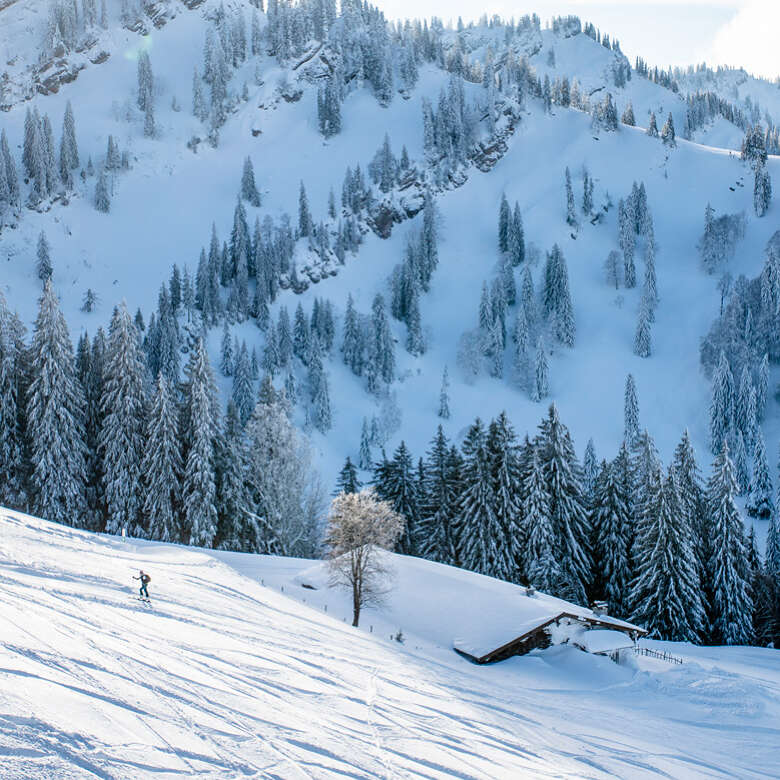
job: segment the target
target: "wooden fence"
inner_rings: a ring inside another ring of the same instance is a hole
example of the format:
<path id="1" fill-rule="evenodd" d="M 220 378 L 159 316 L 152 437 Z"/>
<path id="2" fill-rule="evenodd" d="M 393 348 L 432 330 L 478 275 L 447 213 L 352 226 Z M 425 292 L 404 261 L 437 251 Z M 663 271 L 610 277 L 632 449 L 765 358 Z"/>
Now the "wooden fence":
<path id="1" fill-rule="evenodd" d="M 683 664 L 683 659 L 666 652 L 653 650 L 649 648 L 636 646 L 635 649 L 635 653 L 639 655 L 656 658 L 670 663 L 679 664 Z"/>

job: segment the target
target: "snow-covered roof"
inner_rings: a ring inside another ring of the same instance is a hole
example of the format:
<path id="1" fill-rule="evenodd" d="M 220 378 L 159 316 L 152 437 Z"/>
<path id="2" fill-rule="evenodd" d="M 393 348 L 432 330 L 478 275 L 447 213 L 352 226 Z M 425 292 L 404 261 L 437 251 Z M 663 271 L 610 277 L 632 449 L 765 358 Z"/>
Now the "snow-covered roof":
<path id="1" fill-rule="evenodd" d="M 618 631 L 606 629 L 594 629 L 590 630 L 582 630 L 580 634 L 575 638 L 571 640 L 572 643 L 586 651 L 592 653 L 605 653 L 633 646 L 633 641 L 625 634 Z"/>
<path id="2" fill-rule="evenodd" d="M 621 635 L 621 646 L 625 646 L 625 632 L 644 634 L 645 630 L 631 623 L 603 614 L 597 614 L 590 609 L 538 592 L 528 595 L 524 588 L 515 587 L 516 592 L 511 600 L 506 598 L 493 605 L 488 604 L 478 613 L 471 612 L 471 620 L 461 628 L 453 642 L 454 649 L 476 659 L 483 659 L 516 640 L 549 624 L 565 618 L 582 621 L 592 626 L 599 626 L 601 633 Z"/>

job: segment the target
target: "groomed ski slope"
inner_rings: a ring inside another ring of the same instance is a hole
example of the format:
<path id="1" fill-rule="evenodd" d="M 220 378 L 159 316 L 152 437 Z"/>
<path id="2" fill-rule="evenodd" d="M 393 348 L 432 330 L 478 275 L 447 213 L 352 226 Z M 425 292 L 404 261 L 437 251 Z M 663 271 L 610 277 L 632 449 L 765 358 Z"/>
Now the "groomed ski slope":
<path id="1" fill-rule="evenodd" d="M 360 630 L 348 626 L 346 595 L 300 588 L 301 572 L 312 574 L 312 562 L 217 553 L 89 534 L 9 511 L 0 513 L 0 756 L 3 780 L 85 778 L 205 777 L 320 778 L 716 777 L 765 778 L 776 776 L 776 750 L 780 740 L 780 668 L 777 651 L 750 648 L 701 648 L 663 644 L 687 662 L 674 668 L 644 659 L 636 671 L 565 646 L 484 668 L 467 663 L 426 631 L 427 590 L 449 587 L 452 602 L 467 601 L 478 576 L 398 555 L 396 588 L 383 611 L 367 610 Z M 134 599 L 132 576 L 142 567 L 151 573 L 152 608 Z M 403 619 L 404 645 L 391 640 L 386 627 Z M 303 598 L 328 599 L 329 609 L 302 603 Z"/>

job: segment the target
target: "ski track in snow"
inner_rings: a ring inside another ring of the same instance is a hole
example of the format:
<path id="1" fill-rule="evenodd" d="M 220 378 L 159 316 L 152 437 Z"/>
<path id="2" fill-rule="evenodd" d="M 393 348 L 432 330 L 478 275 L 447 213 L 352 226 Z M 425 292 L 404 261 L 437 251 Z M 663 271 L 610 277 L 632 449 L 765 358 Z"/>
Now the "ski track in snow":
<path id="1" fill-rule="evenodd" d="M 3 778 L 256 777 L 292 780 L 315 778 L 363 778 L 666 777 L 771 778 L 771 754 L 780 740 L 780 674 L 776 652 L 749 648 L 693 648 L 670 645 L 671 653 L 690 654 L 684 667 L 629 670 L 563 646 L 491 667 L 475 667 L 426 636 L 425 620 L 408 615 L 404 646 L 387 638 L 395 618 L 369 609 L 359 630 L 341 621 L 349 602 L 342 592 L 303 591 L 311 606 L 278 592 L 297 593 L 291 574 L 312 562 L 241 555 L 239 568 L 229 565 L 235 556 L 87 534 L 11 512 L 0 516 L 0 753 Z M 153 574 L 151 609 L 131 600 L 132 574 L 142 567 Z M 466 573 L 431 567 L 432 572 L 447 572 L 468 598 Z M 317 598 L 331 603 L 331 614 L 323 612 Z"/>

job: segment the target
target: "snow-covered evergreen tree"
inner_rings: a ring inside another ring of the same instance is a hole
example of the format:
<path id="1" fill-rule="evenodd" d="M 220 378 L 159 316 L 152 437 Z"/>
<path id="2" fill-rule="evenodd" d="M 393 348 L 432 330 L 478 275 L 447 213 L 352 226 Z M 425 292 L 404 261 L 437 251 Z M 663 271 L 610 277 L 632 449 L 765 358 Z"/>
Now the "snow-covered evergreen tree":
<path id="1" fill-rule="evenodd" d="M 396 450 L 391 461 L 382 460 L 375 470 L 374 485 L 380 499 L 387 502 L 404 518 L 404 527 L 397 544 L 397 551 L 404 554 L 413 555 L 417 553 L 419 541 L 420 501 L 417 482 L 415 478 L 412 456 L 403 440 Z"/>
<path id="2" fill-rule="evenodd" d="M 75 120 L 72 108 L 70 101 L 67 101 L 63 122 L 63 127 L 60 146 L 59 165 L 60 178 L 63 185 L 67 187 L 71 187 L 73 182 L 72 173 L 79 165 L 79 159 L 78 148 L 76 139 Z"/>
<path id="3" fill-rule="evenodd" d="M 220 369 L 223 376 L 228 377 L 232 376 L 234 371 L 236 355 L 234 354 L 233 343 L 227 319 L 223 326 L 223 332 L 220 353 Z"/>
<path id="4" fill-rule="evenodd" d="M 146 437 L 141 470 L 143 477 L 143 504 L 144 524 L 150 539 L 169 542 L 177 541 L 181 538 L 178 515 L 180 504 L 182 464 L 178 436 L 178 418 L 176 405 L 165 377 L 162 373 L 158 375 L 155 391 L 152 398 L 146 425 Z"/>
<path id="5" fill-rule="evenodd" d="M 623 275 L 625 287 L 630 289 L 636 286 L 636 272 L 634 260 L 635 244 L 636 240 L 633 225 L 633 216 L 632 209 L 629 203 L 621 199 L 618 206 L 619 243 L 623 256 Z"/>
<path id="6" fill-rule="evenodd" d="M 665 146 L 676 147 L 676 138 L 673 118 L 671 112 L 670 112 L 664 125 L 661 131 L 661 138 Z"/>
<path id="7" fill-rule="evenodd" d="M 24 396 L 25 350 L 23 340 L 24 328 L 17 315 L 10 312 L 2 293 L 0 293 L 0 476 L 0 504 L 10 508 L 22 510 L 26 507 L 24 442 L 23 417 Z"/>
<path id="8" fill-rule="evenodd" d="M 765 165 L 756 166 L 754 182 L 754 206 L 755 212 L 758 217 L 763 217 L 769 209 L 772 197 L 772 186 L 771 177 Z"/>
<path id="9" fill-rule="evenodd" d="M 516 436 L 505 412 L 501 412 L 497 419 L 491 422 L 487 432 L 486 449 L 492 481 L 493 507 L 500 532 L 500 535 L 492 540 L 492 548 L 491 576 L 508 581 L 522 582 L 522 570 L 523 546 L 520 498 L 521 479 Z"/>
<path id="10" fill-rule="evenodd" d="M 737 430 L 735 435 L 731 434 L 734 441 L 734 461 L 735 479 L 737 486 L 737 495 L 743 495 L 749 491 L 751 481 L 750 470 L 745 442 L 741 431 Z"/>
<path id="11" fill-rule="evenodd" d="M 573 227 L 577 225 L 575 201 L 573 191 L 570 170 L 566 166 L 565 173 L 566 208 L 567 217 L 566 218 L 566 223 Z"/>
<path id="12" fill-rule="evenodd" d="M 246 344 L 243 342 L 236 357 L 231 398 L 235 406 L 240 426 L 245 426 L 254 408 L 253 389 L 253 378 L 251 364 Z"/>
<path id="13" fill-rule="evenodd" d="M 635 381 L 633 375 L 629 373 L 626 379 L 624 398 L 624 439 L 630 449 L 636 440 L 639 434 L 639 412 Z"/>
<path id="14" fill-rule="evenodd" d="M 371 445 L 368 421 L 364 416 L 362 425 L 358 464 L 361 469 L 366 470 L 372 468 L 373 460 L 371 450 Z"/>
<path id="15" fill-rule="evenodd" d="M 712 398 L 710 408 L 710 442 L 713 452 L 720 452 L 723 442 L 733 427 L 734 417 L 734 380 L 725 353 L 721 351 L 718 365 L 713 376 L 712 387 Z"/>
<path id="16" fill-rule="evenodd" d="M 713 638 L 717 644 L 749 644 L 752 638 L 752 602 L 743 522 L 735 502 L 736 486 L 728 446 L 725 442 L 714 463 L 712 474 L 708 483 L 707 498 L 711 518 L 712 552 L 710 563 L 713 585 L 713 602 L 711 606 L 713 618 Z"/>
<path id="17" fill-rule="evenodd" d="M 672 466 L 678 491 L 680 512 L 685 516 L 691 536 L 693 552 L 696 559 L 699 578 L 702 591 L 708 593 L 710 576 L 708 566 L 711 549 L 709 518 L 701 478 L 690 437 L 686 428 L 679 444 L 675 449 Z M 706 598 L 701 599 L 706 603 Z"/>
<path id="18" fill-rule="evenodd" d="M 646 507 L 637 524 L 634 545 L 634 558 L 637 562 L 636 576 L 631 584 L 630 600 L 633 605 L 631 620 L 647 628 L 651 637 L 675 641 L 696 642 L 704 627 L 704 611 L 699 592 L 699 577 L 686 516 L 681 510 L 674 470 L 670 469 L 665 481 L 661 475 L 660 465 L 656 463 L 649 481 Z"/>
<path id="19" fill-rule="evenodd" d="M 530 471 L 523 485 L 523 517 L 525 545 L 524 568 L 529 583 L 544 593 L 556 593 L 560 587 L 561 574 L 556 555 L 556 541 L 550 509 L 550 498 L 547 488 L 544 468 L 537 448 L 533 446 Z"/>
<path id="20" fill-rule="evenodd" d="M 509 252 L 509 241 L 511 222 L 511 213 L 508 201 L 505 194 L 502 195 L 499 211 L 498 230 L 498 243 L 500 252 Z"/>
<path id="21" fill-rule="evenodd" d="M 513 210 L 509 234 L 509 256 L 512 268 L 521 265 L 525 260 L 526 251 L 524 230 L 522 216 L 518 203 L 516 202 Z"/>
<path id="22" fill-rule="evenodd" d="M 253 166 L 251 158 L 247 156 L 244 161 L 241 182 L 241 197 L 249 202 L 253 206 L 258 208 L 261 204 L 261 198 L 256 186 Z"/>
<path id="23" fill-rule="evenodd" d="M 301 237 L 310 237 L 312 234 L 313 226 L 311 214 L 309 208 L 307 194 L 302 180 L 300 184 L 299 197 L 298 220 L 298 235 Z"/>
<path id="24" fill-rule="evenodd" d="M 217 532 L 216 440 L 219 435 L 219 414 L 214 377 L 209 362 L 206 347 L 202 339 L 198 339 L 185 372 L 186 376 L 182 432 L 184 455 L 184 467 L 182 493 L 182 541 L 192 545 L 208 547 L 212 544 Z"/>
<path id="25" fill-rule="evenodd" d="M 744 364 L 738 388 L 736 393 L 734 410 L 735 414 L 734 419 L 735 429 L 742 433 L 747 447 L 753 446 L 756 433 L 757 418 L 756 399 L 748 364 Z"/>
<path id="26" fill-rule="evenodd" d="M 610 615 L 626 616 L 628 608 L 628 588 L 631 576 L 631 566 L 629 552 L 632 525 L 629 510 L 629 497 L 625 491 L 625 486 L 619 477 L 619 465 L 605 463 L 595 484 L 592 521 L 594 538 L 593 566 L 596 589 L 599 597 L 607 602 Z"/>
<path id="27" fill-rule="evenodd" d="M 548 363 L 542 337 L 540 335 L 537 344 L 534 367 L 534 375 L 531 388 L 531 401 L 538 402 L 546 398 L 549 392 L 548 369 Z"/>
<path id="28" fill-rule="evenodd" d="M 84 394 L 75 372 L 72 343 L 51 282 L 46 281 L 29 352 L 30 381 L 26 401 L 27 433 L 30 450 L 30 498 L 32 511 L 40 517 L 80 528 L 84 520 L 86 475 L 84 429 Z"/>
<path id="29" fill-rule="evenodd" d="M 102 213 L 109 213 L 111 206 L 111 198 L 108 185 L 108 181 L 104 170 L 101 169 L 95 186 L 94 201 L 95 208 Z"/>
<path id="30" fill-rule="evenodd" d="M 444 563 L 452 564 L 455 560 L 454 520 L 458 510 L 458 502 L 459 486 L 457 482 L 457 463 L 453 463 L 452 450 L 440 424 L 428 451 L 425 463 L 424 501 L 421 507 L 421 517 L 419 527 L 419 552 L 426 558 Z"/>
<path id="31" fill-rule="evenodd" d="M 756 415 L 758 423 L 764 419 L 768 394 L 769 378 L 769 362 L 768 355 L 766 352 L 762 359 L 759 367 L 758 378 L 756 385 Z"/>
<path id="32" fill-rule="evenodd" d="M 651 305 L 644 295 L 640 304 L 637 326 L 634 339 L 634 354 L 645 359 L 652 354 L 652 339 L 650 330 L 650 326 L 652 315 Z"/>
<path id="33" fill-rule="evenodd" d="M 596 481 L 600 472 L 600 467 L 596 456 L 595 445 L 592 438 L 588 439 L 583 459 L 582 485 L 587 507 L 591 508 L 593 504 L 594 493 L 596 485 Z"/>
<path id="34" fill-rule="evenodd" d="M 759 428 L 756 438 L 753 459 L 753 470 L 748 492 L 746 507 L 748 515 L 762 519 L 768 519 L 774 512 L 774 508 L 772 496 L 773 490 L 772 482 L 767 461 L 766 449 L 762 433 Z"/>
<path id="35" fill-rule="evenodd" d="M 50 246 L 43 229 L 39 234 L 37 245 L 37 257 L 36 270 L 39 279 L 45 282 L 51 278 L 53 271 Z"/>
<path id="36" fill-rule="evenodd" d="M 336 494 L 343 493 L 358 493 L 362 487 L 362 483 L 359 479 L 356 468 L 349 457 L 347 457 L 344 465 L 339 473 L 336 485 Z"/>
<path id="37" fill-rule="evenodd" d="M 126 306 L 123 302 L 116 310 L 112 319 L 105 359 L 102 394 L 100 402 L 102 421 L 98 442 L 102 457 L 103 483 L 107 509 L 106 530 L 115 535 L 125 529 L 133 535 L 142 535 L 145 531 L 142 524 L 141 511 L 143 499 L 138 488 L 141 481 L 141 466 L 145 445 L 145 416 L 146 410 L 145 373 L 138 335 Z"/>
<path id="38" fill-rule="evenodd" d="M 590 527 L 584 504 L 581 477 L 581 467 L 577 461 L 569 431 L 559 418 L 556 406 L 552 404 L 549 409 L 547 418 L 541 422 L 537 445 L 544 470 L 547 489 L 550 497 L 550 514 L 557 543 L 556 555 L 561 571 L 561 584 L 555 595 L 582 604 L 586 603 L 586 591 L 591 577 L 591 563 L 589 547 Z"/>
<path id="39" fill-rule="evenodd" d="M 464 460 L 463 473 L 463 485 L 457 523 L 457 546 L 459 563 L 467 569 L 488 575 L 492 573 L 502 536 L 501 527 L 495 512 L 495 502 L 488 455 L 485 428 L 478 418 L 469 429 L 462 447 Z"/>
<path id="40" fill-rule="evenodd" d="M 153 101 L 154 81 L 149 54 L 146 50 L 141 50 L 138 56 L 137 67 L 137 103 L 138 107 L 141 112 L 146 112 L 148 107 Z"/>

